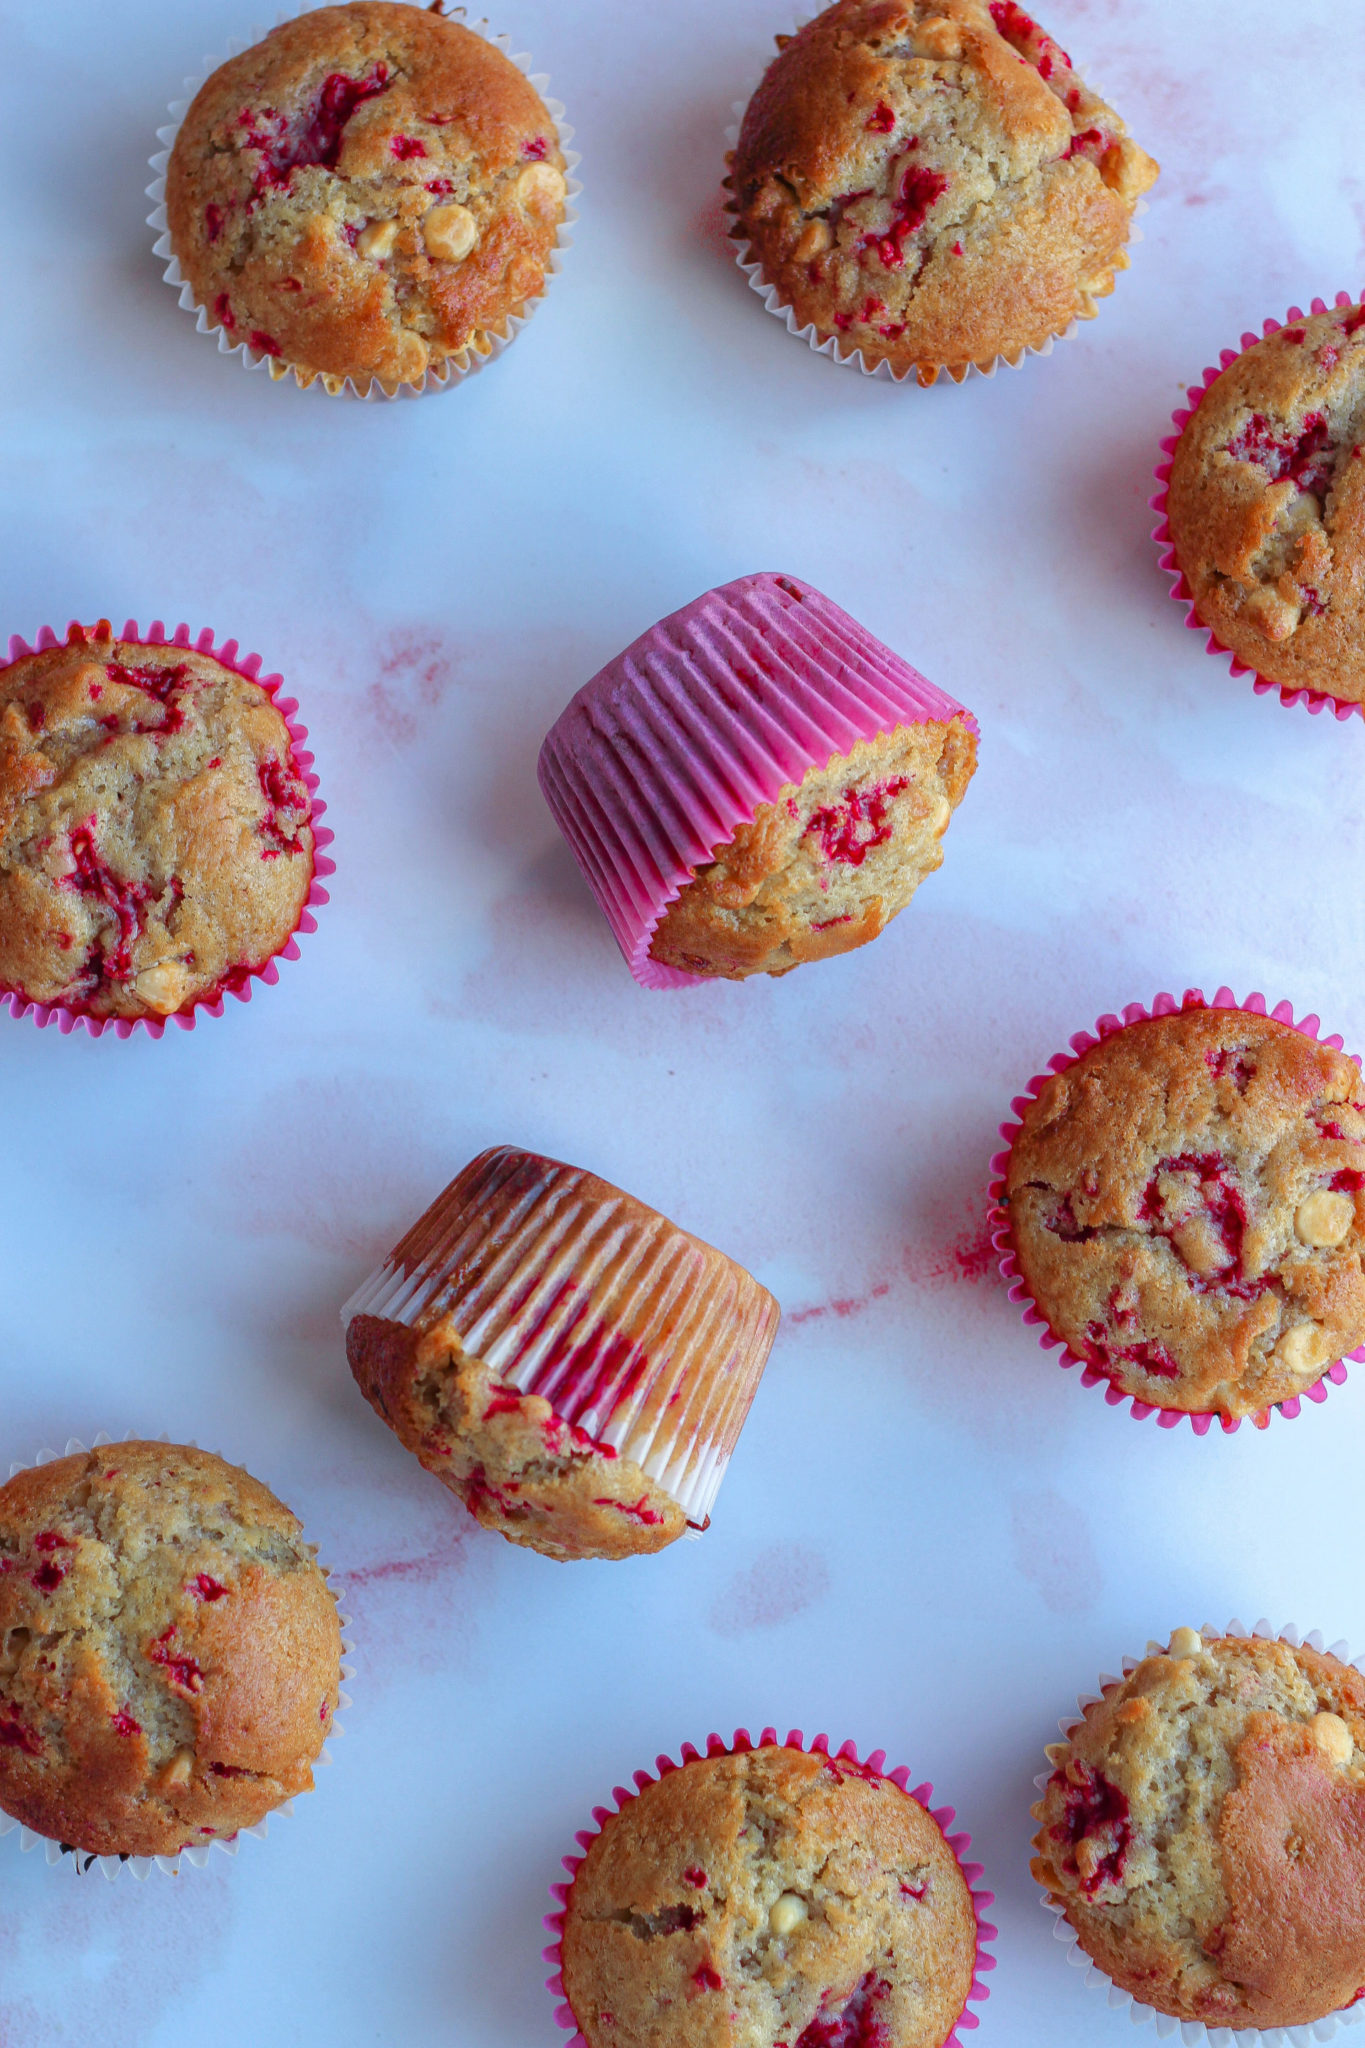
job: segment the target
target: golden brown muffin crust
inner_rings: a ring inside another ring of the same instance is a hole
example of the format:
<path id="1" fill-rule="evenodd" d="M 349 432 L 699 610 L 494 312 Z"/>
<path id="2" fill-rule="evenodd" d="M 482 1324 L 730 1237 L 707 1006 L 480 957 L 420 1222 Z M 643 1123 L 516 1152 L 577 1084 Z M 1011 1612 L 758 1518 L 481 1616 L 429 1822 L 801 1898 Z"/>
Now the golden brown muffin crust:
<path id="1" fill-rule="evenodd" d="M 189 1008 L 274 958 L 297 928 L 315 871 L 311 797 L 295 761 L 287 724 L 261 685 L 190 648 L 115 641 L 106 623 L 80 640 L 21 658 L 0 672 L 0 990 L 98 1016 L 149 1018 Z"/>
<path id="2" fill-rule="evenodd" d="M 1272 2028 L 1307 2024 L 1353 2002 L 1365 1981 L 1365 1679 L 1328 1654 L 1263 1640 L 1210 1638 L 1185 1629 L 1090 1708 L 1065 1741 L 1048 1750 L 1056 1767 L 1039 1806 L 1034 1876 L 1063 1906 L 1086 1951 L 1115 1982 L 1158 2010 L 1213 2026 Z"/>
<path id="3" fill-rule="evenodd" d="M 740 234 L 801 321 L 929 384 L 944 366 L 955 376 L 1043 344 L 1112 290 L 1138 198 L 1156 180 L 1157 166 L 1130 140 L 1119 116 L 1083 84 L 1059 46 L 1011 0 L 839 0 L 791 38 L 786 37 L 745 113 L 729 177 Z"/>
<path id="4" fill-rule="evenodd" d="M 647 1785 L 593 1839 L 568 1894 L 562 1945 L 564 1991 L 590 2048 L 826 2048 L 855 2040 L 885 2048 L 942 2048 L 973 1983 L 976 1931 L 972 1895 L 933 1818 L 891 1781 L 850 1762 L 779 1745 L 690 1762 Z"/>
<path id="5" fill-rule="evenodd" d="M 1319 690 L 1356 703 L 1365 698 L 1365 310 L 1357 304 L 1299 320 L 1247 349 L 1207 389 L 1181 434 L 1172 465 L 1166 512 L 1173 548 L 1199 617 L 1241 661 L 1283 686 Z"/>
<path id="6" fill-rule="evenodd" d="M 284 1799 L 312 1787 L 312 1765 L 330 1731 L 341 1673 L 337 1610 L 296 1518 L 251 1475 L 197 1449 L 134 1440 L 23 1470 L 0 1489 L 0 1807 L 42 1835 L 95 1854 L 167 1855 L 256 1824 Z"/>
<path id="7" fill-rule="evenodd" d="M 1365 1090 L 1355 1062 L 1287 1025 L 1239 1010 L 1200 1007 L 1135 1024 L 1106 1038 L 1049 1081 L 1025 1110 L 1006 1173 L 1005 1205 L 1019 1270 L 1054 1333 L 1125 1392 L 1161 1407 L 1247 1417 L 1307 1389 L 1331 1362 L 1365 1341 Z"/>
<path id="8" fill-rule="evenodd" d="M 976 767 L 976 733 L 965 716 L 900 727 L 810 770 L 800 783 L 788 785 L 735 834 L 667 907 L 650 943 L 651 958 L 687 971 L 735 980 L 757 973 L 780 975 L 805 962 L 852 950 L 876 937 L 911 898 L 924 878 L 942 864 L 942 837 Z"/>
<path id="9" fill-rule="evenodd" d="M 177 136 L 168 166 L 166 203 L 172 246 L 196 298 L 231 338 L 304 373 L 396 386 L 470 347 L 486 354 L 492 336 L 542 291 L 566 201 L 566 168 L 552 116 L 523 72 L 485 38 L 424 8 L 382 0 L 356 0 L 300 15 L 215 71 L 196 95 Z"/>

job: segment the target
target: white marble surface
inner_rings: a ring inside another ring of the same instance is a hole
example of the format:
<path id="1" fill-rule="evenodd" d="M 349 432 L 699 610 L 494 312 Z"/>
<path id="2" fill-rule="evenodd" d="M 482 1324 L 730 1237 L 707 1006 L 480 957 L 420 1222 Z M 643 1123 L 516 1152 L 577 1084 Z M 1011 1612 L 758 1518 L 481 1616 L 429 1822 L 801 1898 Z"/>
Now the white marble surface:
<path id="1" fill-rule="evenodd" d="M 506 24 L 549 72 L 579 131 L 587 190 L 567 270 L 510 356 L 458 394 L 392 407 L 341 406 L 248 376 L 195 333 L 150 257 L 142 191 L 160 110 L 204 55 L 254 24 L 252 0 L 0 0 L 9 100 L 5 121 L 2 633 L 109 612 L 213 624 L 283 668 L 313 735 L 339 861 L 331 907 L 277 987 L 189 1033 L 121 1043 L 0 1022 L 3 1443 L 15 1455 L 102 1427 L 195 1438 L 245 1462 L 295 1505 L 346 1578 L 362 1665 L 339 1761 L 267 1842 L 172 1882 L 81 1884 L 0 1843 L 0 2042 L 7 2048 L 236 2048 L 242 2041 L 524 2048 L 556 2039 L 539 1959 L 547 1885 L 593 1802 L 664 1748 L 770 1720 L 885 1747 L 957 1804 L 999 1893 L 1000 1963 L 979 2039 L 1019 2048 L 1095 2048 L 1128 2032 L 1064 1965 L 1026 1872 L 1032 1775 L 1057 1717 L 1098 1671 L 1175 1623 L 1265 1615 L 1365 1638 L 1359 1564 L 1365 1371 L 1300 1421 L 1203 1440 L 1135 1423 L 1058 1370 L 1022 1326 L 982 1256 L 984 1168 L 1009 1097 L 1073 1031 L 1126 1000 L 1220 980 L 1290 998 L 1363 1047 L 1361 730 L 1257 698 L 1183 630 L 1148 541 L 1150 469 L 1183 385 L 1260 316 L 1361 281 L 1362 0 L 1054 0 L 1044 19 L 1165 165 L 1131 269 L 1097 321 L 1046 361 L 959 389 L 895 389 L 818 361 L 766 316 L 726 258 L 715 207 L 721 131 L 783 10 L 770 0 L 518 0 Z M 983 759 L 936 878 L 875 947 L 770 984 L 650 996 L 634 987 L 536 792 L 537 742 L 569 693 L 638 630 L 707 586 L 762 566 L 815 581 L 979 714 Z M 426 1199 L 477 1149 L 505 1138 L 597 1168 L 740 1256 L 781 1296 L 788 1318 L 707 1539 L 631 1565 L 557 1567 L 478 1531 L 372 1418 L 346 1374 L 335 1309 Z"/>

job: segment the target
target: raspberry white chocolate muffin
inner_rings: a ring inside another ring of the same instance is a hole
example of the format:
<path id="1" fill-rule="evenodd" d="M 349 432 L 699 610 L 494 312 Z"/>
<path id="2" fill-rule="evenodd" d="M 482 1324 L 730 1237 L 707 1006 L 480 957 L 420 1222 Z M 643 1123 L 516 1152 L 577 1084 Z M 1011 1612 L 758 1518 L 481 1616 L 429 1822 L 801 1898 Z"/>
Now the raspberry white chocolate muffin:
<path id="1" fill-rule="evenodd" d="M 1165 507 L 1174 557 L 1199 618 L 1239 660 L 1281 686 L 1314 690 L 1354 702 L 1365 701 L 1365 428 L 1365 306 L 1349 305 L 1298 320 L 1251 346 L 1227 367 L 1198 400 L 1174 451 Z"/>
<path id="2" fill-rule="evenodd" d="M 929 385 L 944 368 L 959 382 L 973 363 L 987 369 L 1000 354 L 1012 362 L 1093 313 L 1123 267 L 1136 202 L 1157 178 L 1157 166 L 1130 138 L 1117 114 L 1085 85 L 1056 41 L 1009 0 L 839 0 L 792 36 L 785 38 L 745 113 L 729 170 L 735 230 L 802 325 Z"/>
<path id="3" fill-rule="evenodd" d="M 941 839 L 976 767 L 977 727 L 970 715 L 819 592 L 792 577 L 759 573 L 710 592 L 650 629 L 578 692 L 545 739 L 539 762 L 540 785 L 638 980 L 652 988 L 787 972 L 802 963 L 850 950 L 876 937 L 942 860 Z"/>
<path id="4" fill-rule="evenodd" d="M 484 355 L 508 321 L 543 292 L 567 198 L 566 169 L 553 116 L 522 71 L 490 41 L 437 12 L 388 0 L 353 0 L 299 15 L 214 72 L 198 92 L 175 139 L 167 169 L 166 202 L 171 246 L 198 303 L 231 339 L 294 369 L 300 381 L 415 382 L 468 349 Z"/>
<path id="5" fill-rule="evenodd" d="M 0 992 L 97 1017 L 154 1018 L 188 1010 L 245 981 L 283 949 L 299 925 L 315 871 L 311 797 L 294 755 L 289 728 L 263 685 L 191 647 L 119 641 L 103 621 L 91 631 L 74 629 L 66 644 L 22 656 L 0 671 Z"/>
<path id="6" fill-rule="evenodd" d="M 1047 1753 L 1055 1768 L 1038 1807 L 1033 1875 L 1064 1910 L 1085 1951 L 1115 1983 L 1155 2010 L 1216 2028 L 1284 2028 L 1310 2024 L 1356 2001 L 1365 1985 L 1365 1679 L 1332 1655 L 1280 1641 L 1202 1636 L 1188 1628 L 1175 1631 L 1167 1652 L 1148 1656 Z"/>
<path id="7" fill-rule="evenodd" d="M 936 2048 L 944 2048 L 973 1986 L 977 1926 L 968 1882 L 935 1821 L 911 1795 L 867 1765 L 775 1744 L 692 1760 L 644 1786 L 594 1837 L 566 1895 L 561 1952 L 563 1991 L 588 2048 Z"/>
<path id="8" fill-rule="evenodd" d="M 339 1696 L 340 1636 L 336 1607 L 295 1516 L 250 1475 L 196 1448 L 128 1441 L 22 1471 L 0 1489 L 0 1808 L 40 1834 L 88 1854 L 167 1856 L 253 1825 L 288 1798 L 312 1787 L 312 1767 L 327 1737 Z"/>
<path id="9" fill-rule="evenodd" d="M 1308 1389 L 1330 1363 L 1365 1341 L 1365 1086 L 1353 1060 L 1274 1018 L 1232 1008 L 1196 1007 L 1130 1024 L 1104 1038 L 1049 1081 L 1026 1107 L 1008 1159 L 1003 1206 L 1020 1271 L 1039 1311 L 1055 1334 L 1125 1393 L 1166 1409 L 1249 1417 Z"/>
<path id="10" fill-rule="evenodd" d="M 664 1548 L 691 1526 L 703 1529 L 771 1348 L 780 1315 L 776 1301 L 736 1263 L 597 1176 L 505 1146 L 480 1155 L 444 1191 L 343 1310 L 348 1361 L 362 1392 L 407 1448 L 488 1528 L 553 1558 L 617 1558 Z"/>

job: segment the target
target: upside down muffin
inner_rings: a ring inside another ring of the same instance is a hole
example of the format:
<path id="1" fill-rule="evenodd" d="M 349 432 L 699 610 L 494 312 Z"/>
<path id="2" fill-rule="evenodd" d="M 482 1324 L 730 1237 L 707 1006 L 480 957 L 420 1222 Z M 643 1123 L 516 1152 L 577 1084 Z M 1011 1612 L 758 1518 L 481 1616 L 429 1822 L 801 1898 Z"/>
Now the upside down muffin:
<path id="1" fill-rule="evenodd" d="M 567 1895 L 562 1940 L 563 1992 L 589 2048 L 889 2048 L 941 2048 L 953 2032 L 973 1983 L 977 1928 L 969 1885 L 936 1823 L 912 1796 L 869 1767 L 775 1743 L 755 1749 L 694 1759 L 647 1784 L 592 1839 Z"/>
<path id="2" fill-rule="evenodd" d="M 786 973 L 800 964 L 851 950 L 876 937 L 943 860 L 941 840 L 977 766 L 977 727 L 973 716 L 818 591 L 793 577 L 763 572 L 706 593 L 646 632 L 577 693 L 546 737 L 538 766 L 542 789 L 635 974 L 646 987 Z"/>
<path id="3" fill-rule="evenodd" d="M 348 1360 L 364 1397 L 421 1464 L 452 1491 L 482 1526 L 555 1559 L 616 1558 L 660 1550 L 692 1528 L 703 1529 L 771 1348 L 779 1319 L 778 1303 L 740 1265 L 597 1176 L 515 1148 L 499 1147 L 477 1157 L 435 1201 L 342 1311 Z"/>
<path id="4" fill-rule="evenodd" d="M 1276 1019 L 1236 1009 L 1202 1006 L 1134 1023 L 1110 1034 L 1049 1080 L 1026 1107 L 1007 1162 L 1003 1205 L 1020 1272 L 1052 1332 L 1125 1393 L 1162 1408 L 1245 1417 L 1307 1390 L 1330 1363 L 1365 1341 L 1365 1084 L 1354 1061 Z"/>
<path id="5" fill-rule="evenodd" d="M 779 37 L 779 51 L 746 109 L 729 169 L 736 236 L 749 244 L 762 274 L 804 325 L 928 385 L 945 369 L 959 382 L 973 363 L 988 368 L 999 354 L 1013 361 L 1094 312 L 1123 267 L 1136 202 L 1157 178 L 1157 165 L 1132 141 L 1117 114 L 1084 84 L 1057 43 L 1012 0 L 839 0 L 791 37 Z"/>
<path id="6" fill-rule="evenodd" d="M 296 761 L 288 725 L 263 686 L 209 655 L 174 644 L 116 641 L 106 623 L 0 668 L 0 993 L 101 1018 L 158 1018 L 187 1010 L 242 982 L 282 950 L 299 924 L 315 872 L 311 796 Z"/>
<path id="7" fill-rule="evenodd" d="M 0 1489 L 0 1808 L 38 1833 L 87 1853 L 129 1856 L 171 1855 L 255 1825 L 287 1798 L 312 1788 L 312 1768 L 331 1729 L 340 1680 L 340 1633 L 335 1603 L 295 1516 L 249 1474 L 195 1448 L 135 1441 L 113 1444 L 22 1471 Z"/>
<path id="8" fill-rule="evenodd" d="M 1332 1655 L 1280 1641 L 1202 1636 L 1185 1627 L 1117 1684 L 1047 1753 L 1054 1769 L 1038 1806 L 1033 1875 L 1063 1910 L 1086 1952 L 1119 1987 L 1161 2012 L 1216 2028 L 1285 2028 L 1309 2024 L 1355 2002 L 1365 1985 L 1365 1679 Z"/>
<path id="9" fill-rule="evenodd" d="M 1349 305 L 1293 322 L 1248 348 L 1207 388 L 1184 427 L 1173 457 L 1166 507 L 1172 547 L 1198 617 L 1237 658 L 1275 683 L 1365 702 L 1365 411 L 1365 306 Z"/>
<path id="10" fill-rule="evenodd" d="M 486 355 L 493 336 L 543 292 L 567 198 L 566 166 L 551 113 L 520 68 L 485 38 L 432 10 L 388 0 L 353 0 L 299 15 L 214 72 L 199 90 L 175 139 L 167 169 L 166 202 L 171 246 L 200 306 L 232 340 L 294 369 L 301 381 L 413 383 L 468 349 Z"/>

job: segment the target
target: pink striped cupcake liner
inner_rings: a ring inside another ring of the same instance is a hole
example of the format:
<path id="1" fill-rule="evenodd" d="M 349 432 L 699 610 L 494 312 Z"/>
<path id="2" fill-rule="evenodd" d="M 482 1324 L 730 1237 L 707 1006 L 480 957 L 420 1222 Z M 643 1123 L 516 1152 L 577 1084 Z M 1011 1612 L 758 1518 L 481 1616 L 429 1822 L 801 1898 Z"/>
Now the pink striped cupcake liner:
<path id="1" fill-rule="evenodd" d="M 977 734 L 976 719 L 816 589 L 794 577 L 766 572 L 740 578 L 703 595 L 652 627 L 579 690 L 546 736 L 537 764 L 542 793 L 599 903 L 636 982 L 652 990 L 698 985 L 707 978 L 652 960 L 648 949 L 662 914 L 693 876 L 738 829 L 811 769 L 901 726 L 960 717 Z"/>
<path id="2" fill-rule="evenodd" d="M 1179 2039 L 1182 2048 L 1313 2048 L 1334 2038 L 1343 2027 L 1357 2025 L 1365 2015 L 1365 1999 L 1304 2026 L 1268 2029 L 1207 2027 L 1204 2022 L 1183 2020 L 1145 2003 L 1116 1985 L 1082 1946 L 1060 1900 L 1044 1892 L 1038 1902 L 1051 1918 L 1053 1938 L 1064 1947 L 1066 1964 L 1082 1973 L 1082 1983 L 1105 1996 L 1108 2006 L 1136 2024 L 1151 2024 L 1158 2039 Z M 1307 1647 L 1365 1671 L 1365 1659 L 1353 1657 L 1350 1644 L 1343 1639 L 1328 1644 L 1322 1631 L 1304 1632 L 1292 1623 L 1279 1627 L 1262 1618 L 1250 1629 L 1234 1618 L 1224 1628 L 1205 1622 L 1199 1633 L 1206 1640 L 1228 1637 L 1282 1642 L 1293 1648 Z M 1057 1722 L 1064 1743 L 1045 1745 L 1046 1768 L 1032 1780 L 1042 1798 L 1062 1752 L 1091 1711 L 1144 1660 L 1128 1653 L 1121 1660 L 1121 1678 L 1102 1672 L 1096 1691 L 1079 1695 L 1076 1711 Z M 1169 1635 L 1163 1642 L 1148 1641 L 1145 1656 L 1173 1653 Z M 1040 1819 L 1040 1808 L 1034 1807 L 1033 1818 Z"/>
<path id="3" fill-rule="evenodd" d="M 90 629 L 73 620 L 62 637 L 44 625 L 31 643 L 18 635 L 10 636 L 8 656 L 0 670 L 29 655 L 107 635 L 135 645 L 182 647 L 211 658 L 262 687 L 284 720 L 289 734 L 291 764 L 310 793 L 314 852 L 313 877 L 296 928 L 280 951 L 260 967 L 236 970 L 216 992 L 196 999 L 189 1008 L 166 1017 L 102 1018 L 62 1004 L 47 1005 L 13 992 L 0 991 L 0 1008 L 16 1018 L 30 1017 L 41 1029 L 54 1024 L 63 1035 L 80 1026 L 97 1038 L 107 1031 L 122 1040 L 140 1028 L 159 1040 L 169 1023 L 187 1031 L 194 1028 L 200 1014 L 221 1017 L 227 994 L 244 1003 L 250 1001 L 255 983 L 276 984 L 279 961 L 299 958 L 298 937 L 317 930 L 313 911 L 330 900 L 322 879 L 335 873 L 335 863 L 324 850 L 333 843 L 334 833 L 318 822 L 328 806 L 317 795 L 319 784 L 296 699 L 278 696 L 284 682 L 280 673 L 261 674 L 262 656 L 253 653 L 241 654 L 236 638 L 218 644 L 210 627 L 195 633 L 183 622 L 168 633 L 162 621 L 154 619 L 144 633 L 132 619 L 114 636 L 108 620 L 102 620 Z"/>
<path id="4" fill-rule="evenodd" d="M 989 1189 L 991 1240 L 1010 1300 L 1022 1306 L 1024 1323 L 1038 1329 L 1041 1348 L 1062 1352 L 1057 1362 L 1065 1370 L 1079 1367 L 1082 1386 L 1101 1386 L 1111 1407 L 1129 1401 L 1132 1419 L 1142 1421 L 1155 1416 L 1160 1428 L 1173 1429 L 1187 1419 L 1197 1436 L 1205 1436 L 1216 1419 L 1228 1435 L 1240 1428 L 1242 1419 L 1210 1412 L 1162 1408 L 1127 1394 L 1053 1331 L 1026 1284 L 1015 1252 L 1007 1211 L 1002 1207 L 1009 1158 L 1025 1114 L 1051 1076 L 1067 1069 L 1102 1041 L 1142 1021 L 1200 1008 L 1230 1009 L 1271 1018 L 1340 1053 L 1344 1047 L 1340 1035 L 1322 1035 L 1319 1018 L 1311 1013 L 1296 1021 L 1291 1003 L 1283 1001 L 1268 1009 L 1264 995 L 1254 992 L 1242 1002 L 1224 985 L 1208 1000 L 1200 989 L 1188 989 L 1181 998 L 1162 991 L 1149 1007 L 1133 1002 L 1117 1015 L 1109 1013 L 1099 1018 L 1092 1031 L 1080 1031 L 1070 1039 L 1071 1052 L 1055 1054 L 1048 1062 L 1048 1072 L 1031 1077 L 1024 1094 L 1012 1100 L 1014 1119 L 998 1126 L 1005 1147 L 991 1156 Z M 1250 1418 L 1257 1429 L 1265 1429 L 1275 1412 L 1290 1420 L 1298 1418 L 1303 1399 L 1318 1405 L 1325 1401 L 1332 1386 L 1341 1386 L 1349 1376 L 1346 1359 L 1337 1359 L 1306 1392 L 1270 1406 Z M 1352 1362 L 1365 1360 L 1364 1345 L 1346 1355 Z"/>
<path id="5" fill-rule="evenodd" d="M 678 1763 L 663 1754 L 656 1758 L 654 1771 L 638 1770 L 633 1773 L 634 1791 L 617 1785 L 612 1792 L 613 1805 L 592 1808 L 593 1828 L 578 1831 L 575 1838 L 582 1854 L 562 1857 L 568 1880 L 550 1886 L 555 1908 L 542 1923 L 554 1938 L 541 1954 L 552 1970 L 545 1986 L 557 1999 L 565 2000 L 562 1966 L 562 1940 L 568 1902 L 577 1873 L 593 1840 L 615 1813 L 624 1809 L 645 1787 L 706 1756 L 733 1755 L 773 1746 L 784 1746 L 845 1763 L 860 1775 L 883 1777 L 919 1804 L 935 1823 L 958 1864 L 971 1895 L 977 1935 L 973 1979 L 967 1998 L 942 2048 L 962 2048 L 961 2036 L 978 2028 L 981 2019 L 971 2006 L 985 2003 L 991 1992 L 984 1980 L 995 1968 L 998 1960 L 990 1948 L 999 1930 L 984 1917 L 995 1901 L 995 1894 L 982 1886 L 984 1865 L 965 1860 L 972 1841 L 967 1831 L 950 1832 L 956 1817 L 952 1806 L 933 1807 L 933 1786 L 927 1782 L 910 1788 L 908 1766 L 885 1771 L 886 1752 L 878 1748 L 860 1763 L 856 1747 L 850 1740 L 831 1753 L 828 1736 L 819 1734 L 807 1744 L 801 1730 L 791 1730 L 784 1739 L 769 1725 L 755 1741 L 746 1729 L 737 1729 L 731 1742 L 712 1732 L 702 1752 L 689 1742 L 682 1744 Z M 589 2048 L 570 2005 L 561 2001 L 554 2015 L 559 2026 L 573 2037 L 566 2048 Z"/>
<path id="6" fill-rule="evenodd" d="M 1307 688 L 1294 688 L 1274 681 L 1248 665 L 1222 643 L 1196 613 L 1193 593 L 1177 559 L 1168 516 L 1169 487 L 1175 453 L 1186 427 L 1216 380 L 1250 348 L 1283 328 L 1311 316 L 1359 303 L 1361 296 L 1339 291 L 1331 303 L 1314 297 L 1307 315 L 1299 306 L 1291 306 L 1283 321 L 1265 318 L 1261 333 L 1243 332 L 1239 349 L 1222 349 L 1218 365 L 1205 367 L 1201 385 L 1188 388 L 1188 404 L 1171 414 L 1175 432 L 1160 443 L 1164 458 L 1154 471 L 1159 491 L 1149 500 L 1150 509 L 1159 516 L 1151 536 L 1162 550 L 1158 565 L 1170 579 L 1169 598 L 1185 608 L 1185 625 L 1190 631 L 1206 634 L 1206 652 L 1229 659 L 1233 677 L 1251 675 L 1256 695 L 1278 691 L 1282 706 L 1304 705 L 1313 716 L 1330 707 L 1338 721 L 1365 714 L 1365 704 Z"/>

